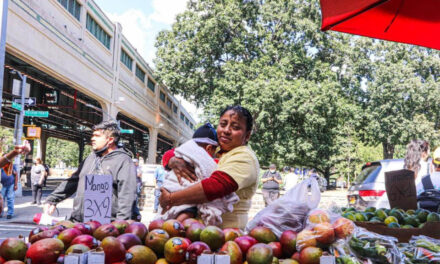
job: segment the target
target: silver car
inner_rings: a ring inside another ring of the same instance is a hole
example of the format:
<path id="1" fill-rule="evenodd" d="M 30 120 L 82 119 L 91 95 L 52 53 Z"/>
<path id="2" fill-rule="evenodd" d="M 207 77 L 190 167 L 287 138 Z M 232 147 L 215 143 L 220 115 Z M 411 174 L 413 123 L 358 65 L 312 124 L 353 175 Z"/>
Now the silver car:
<path id="1" fill-rule="evenodd" d="M 356 178 L 351 187 L 349 188 L 347 197 L 348 199 L 348 206 L 363 210 L 367 207 L 386 208 L 390 208 L 385 189 L 385 172 L 403 169 L 404 163 L 404 159 L 393 159 L 391 160 L 384 160 L 368 163 L 363 166 L 360 174 Z"/>

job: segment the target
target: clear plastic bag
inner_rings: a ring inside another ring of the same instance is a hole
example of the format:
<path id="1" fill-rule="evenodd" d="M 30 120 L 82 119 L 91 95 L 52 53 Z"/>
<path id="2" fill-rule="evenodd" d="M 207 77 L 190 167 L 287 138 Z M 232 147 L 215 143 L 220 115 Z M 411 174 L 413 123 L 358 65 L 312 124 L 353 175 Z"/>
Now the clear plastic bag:
<path id="1" fill-rule="evenodd" d="M 389 236 L 385 236 L 375 233 L 368 231 L 363 228 L 357 228 L 355 232 L 348 242 L 351 251 L 357 258 L 365 260 L 370 260 L 374 263 L 393 264 L 404 263 L 404 257 L 397 247 L 397 239 L 393 237 Z"/>
<path id="2" fill-rule="evenodd" d="M 344 239 L 338 239 L 329 247 L 329 251 L 331 255 L 335 256 L 336 260 L 336 264 L 361 264 L 364 262 L 353 255 L 348 244 L 346 240 Z"/>
<path id="3" fill-rule="evenodd" d="M 318 246 L 316 245 L 328 246 L 333 243 L 337 239 L 345 240 L 350 238 L 356 227 L 354 223 L 350 220 L 340 216 L 340 215 L 334 207 L 327 210 L 319 208 L 314 209 L 309 212 L 305 221 L 305 229 L 298 233 L 296 247 L 298 251 L 310 246 Z"/>
<path id="4" fill-rule="evenodd" d="M 408 259 L 413 263 L 440 263 L 440 240 L 431 238 L 426 236 L 421 235 L 419 236 L 413 236 L 409 242 L 409 246 L 404 249 L 403 252 Z"/>
<path id="5" fill-rule="evenodd" d="M 246 225 L 246 232 L 248 232 L 257 226 L 264 226 L 272 230 L 278 238 L 283 232 L 287 230 L 292 230 L 298 232 L 302 230 L 304 226 L 305 219 L 309 211 L 317 207 L 320 201 L 321 194 L 317 180 L 312 177 L 304 180 L 289 190 L 284 195 L 262 210 Z"/>

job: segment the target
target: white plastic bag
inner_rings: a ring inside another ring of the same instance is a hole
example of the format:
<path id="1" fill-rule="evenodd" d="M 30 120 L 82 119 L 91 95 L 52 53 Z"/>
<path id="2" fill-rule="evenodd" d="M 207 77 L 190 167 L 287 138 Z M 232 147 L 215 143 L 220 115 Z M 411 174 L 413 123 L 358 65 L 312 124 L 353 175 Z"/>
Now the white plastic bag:
<path id="1" fill-rule="evenodd" d="M 279 238 L 284 231 L 291 230 L 298 232 L 302 230 L 304 225 L 306 216 L 310 210 L 316 208 L 319 204 L 321 195 L 318 182 L 315 177 L 311 177 L 304 180 L 289 190 L 281 197 L 265 208 L 260 211 L 246 226 L 246 232 L 248 232 L 257 226 L 264 226 L 271 229 L 275 234 Z"/>

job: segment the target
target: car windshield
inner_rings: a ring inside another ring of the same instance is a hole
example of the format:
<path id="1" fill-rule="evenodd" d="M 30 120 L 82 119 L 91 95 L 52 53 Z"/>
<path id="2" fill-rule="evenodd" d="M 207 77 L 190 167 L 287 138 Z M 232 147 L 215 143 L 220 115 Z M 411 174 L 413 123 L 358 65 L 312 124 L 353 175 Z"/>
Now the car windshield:
<path id="1" fill-rule="evenodd" d="M 356 184 L 363 183 L 369 183 L 374 182 L 378 175 L 379 175 L 382 165 L 381 167 L 380 163 L 376 163 L 378 164 L 372 164 L 371 166 L 365 167 L 364 168 L 358 176 L 356 177 L 355 182 Z"/>

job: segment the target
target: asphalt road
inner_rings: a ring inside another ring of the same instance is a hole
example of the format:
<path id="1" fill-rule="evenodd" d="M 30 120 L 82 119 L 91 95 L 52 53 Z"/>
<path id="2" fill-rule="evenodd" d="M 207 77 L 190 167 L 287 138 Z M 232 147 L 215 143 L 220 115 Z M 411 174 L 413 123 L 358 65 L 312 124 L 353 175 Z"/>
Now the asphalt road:
<path id="1" fill-rule="evenodd" d="M 27 237 L 29 236 L 30 231 L 36 227 L 36 225 L 23 224 L 7 223 L 0 223 L 0 241 L 7 238 L 20 236 Z"/>

